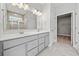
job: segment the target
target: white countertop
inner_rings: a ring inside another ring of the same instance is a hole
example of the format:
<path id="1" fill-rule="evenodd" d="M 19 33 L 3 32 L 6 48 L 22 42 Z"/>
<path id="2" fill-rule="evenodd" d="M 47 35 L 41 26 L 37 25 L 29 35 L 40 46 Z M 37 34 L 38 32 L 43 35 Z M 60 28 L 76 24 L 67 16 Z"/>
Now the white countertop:
<path id="1" fill-rule="evenodd" d="M 27 31 L 22 34 L 18 33 L 14 34 L 2 34 L 0 37 L 0 41 L 9 40 L 16 38 L 20 38 L 21 37 L 33 35 L 43 33 L 48 32 L 50 31 L 38 31 L 40 32 L 34 31 Z"/>

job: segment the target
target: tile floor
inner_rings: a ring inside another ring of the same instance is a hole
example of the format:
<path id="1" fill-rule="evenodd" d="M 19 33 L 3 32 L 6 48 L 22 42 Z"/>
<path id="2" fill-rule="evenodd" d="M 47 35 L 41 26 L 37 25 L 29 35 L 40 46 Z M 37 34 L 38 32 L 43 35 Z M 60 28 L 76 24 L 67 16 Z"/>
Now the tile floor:
<path id="1" fill-rule="evenodd" d="M 51 47 L 46 48 L 45 50 L 42 51 L 38 56 L 78 56 L 79 54 L 74 47 L 73 48 L 70 42 L 69 38 L 63 37 L 63 39 L 62 39 L 62 37 L 58 37 L 58 42 L 54 44 Z M 64 41 L 63 39 L 68 39 Z M 61 38 L 61 39 L 60 38 Z M 59 39 L 60 39 L 60 40 Z M 68 40 L 69 40 L 69 41 Z"/>

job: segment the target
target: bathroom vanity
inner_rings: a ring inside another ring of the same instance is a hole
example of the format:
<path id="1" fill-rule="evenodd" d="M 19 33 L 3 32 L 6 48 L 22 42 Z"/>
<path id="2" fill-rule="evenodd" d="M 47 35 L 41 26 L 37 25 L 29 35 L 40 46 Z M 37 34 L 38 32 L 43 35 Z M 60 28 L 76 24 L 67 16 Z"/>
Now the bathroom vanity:
<path id="1" fill-rule="evenodd" d="M 33 56 L 37 55 L 47 47 L 48 47 L 49 41 L 49 32 L 45 31 L 41 31 L 43 32 L 33 32 L 21 34 L 13 35 L 15 36 L 11 35 L 5 35 L 7 36 L 3 35 L 4 36 L 0 38 L 0 56 Z"/>
<path id="2" fill-rule="evenodd" d="M 28 5 L 32 6 L 32 7 L 30 7 L 31 10 L 27 10 L 29 11 L 23 9 L 22 7 L 22 9 L 17 7 L 10 3 L 7 4 L 7 3 L 3 4 L 0 4 L 0 15 L 1 13 L 0 19 L 1 17 L 0 22 L 0 55 L 3 56 L 33 56 L 37 55 L 48 46 L 49 42 L 49 37 L 50 27 L 50 23 L 49 19 L 50 21 L 50 16 L 49 17 L 48 14 L 50 15 L 49 11 L 50 10 L 49 7 L 46 6 L 50 4 L 45 4 L 44 7 L 46 8 L 39 8 L 44 5 L 39 4 L 34 4 L 29 3 Z M 35 9 L 41 12 L 43 15 L 38 16 L 31 11 L 32 9 Z M 35 6 L 36 7 L 33 7 L 33 5 Z M 36 6 L 34 5 L 38 5 Z M 44 9 L 46 10 L 43 10 Z M 46 14 L 43 14 L 44 13 Z M 34 30 L 36 31 L 33 31 Z"/>

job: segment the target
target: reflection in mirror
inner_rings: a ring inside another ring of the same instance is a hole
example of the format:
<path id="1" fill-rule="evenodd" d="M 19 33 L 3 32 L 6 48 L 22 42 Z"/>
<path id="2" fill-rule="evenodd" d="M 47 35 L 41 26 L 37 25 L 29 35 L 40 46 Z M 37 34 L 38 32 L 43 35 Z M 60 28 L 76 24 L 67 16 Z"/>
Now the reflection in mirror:
<path id="1" fill-rule="evenodd" d="M 7 12 L 7 30 L 17 30 L 24 29 L 24 19 L 23 18 L 24 16 L 20 14 L 14 12 L 8 11 Z"/>
<path id="2" fill-rule="evenodd" d="M 25 10 L 22 9 L 17 7 L 18 6 L 13 6 L 12 4 L 8 3 L 2 5 L 4 5 L 4 9 L 2 6 L 3 12 L 3 33 L 10 33 L 14 34 L 12 33 L 24 32 L 30 30 L 30 31 L 35 30 L 36 32 L 37 28 L 37 15 L 36 15 L 29 11 Z"/>

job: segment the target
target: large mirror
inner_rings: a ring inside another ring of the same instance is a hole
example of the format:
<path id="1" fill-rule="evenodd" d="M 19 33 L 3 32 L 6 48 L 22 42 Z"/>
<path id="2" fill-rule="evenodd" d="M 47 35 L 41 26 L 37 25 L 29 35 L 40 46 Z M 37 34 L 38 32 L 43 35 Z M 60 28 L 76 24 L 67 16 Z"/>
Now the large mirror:
<path id="1" fill-rule="evenodd" d="M 4 8 L 3 12 L 4 20 L 3 18 L 4 22 L 3 20 L 4 26 L 4 32 L 6 32 L 15 33 L 19 31 L 19 32 L 23 32 L 29 30 L 36 30 L 37 28 L 37 15 L 35 15 L 31 12 L 30 11 L 19 8 L 16 6 L 11 5 L 13 4 L 7 3 L 9 4 L 4 4 L 4 6 L 3 10 Z"/>

